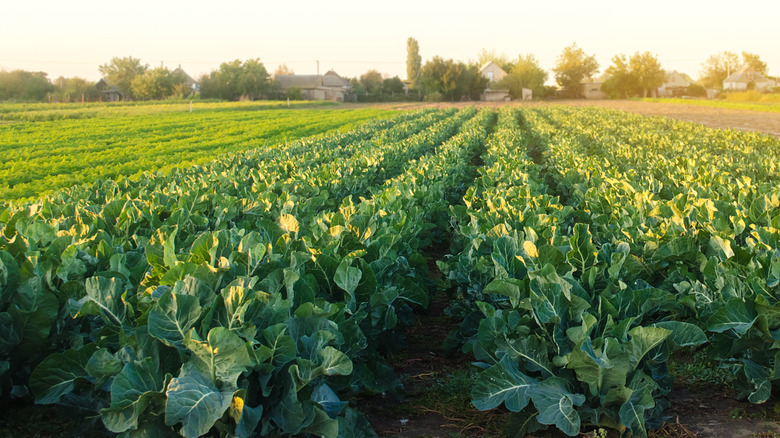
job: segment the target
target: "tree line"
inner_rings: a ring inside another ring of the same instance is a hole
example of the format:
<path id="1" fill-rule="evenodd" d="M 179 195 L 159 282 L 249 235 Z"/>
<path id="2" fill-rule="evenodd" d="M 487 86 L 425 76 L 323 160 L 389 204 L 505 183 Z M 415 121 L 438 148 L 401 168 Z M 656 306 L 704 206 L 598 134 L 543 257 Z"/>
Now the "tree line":
<path id="1" fill-rule="evenodd" d="M 665 82 L 666 73 L 656 55 L 649 52 L 637 52 L 629 57 L 624 54 L 615 55 L 603 74 L 597 78 L 600 66 L 593 55 L 587 53 L 575 43 L 563 49 L 551 71 L 559 88 L 544 85 L 549 76 L 533 54 L 521 54 L 514 58 L 484 49 L 479 52 L 476 59 L 468 62 L 434 56 L 423 64 L 418 41 L 410 37 L 407 41 L 407 82 L 402 81 L 398 76 L 386 77 L 373 69 L 356 78 L 345 78 L 351 83 L 353 99 L 360 101 L 430 100 L 436 101 L 478 100 L 487 87 L 506 90 L 513 99 L 521 98 L 523 88 L 532 89 L 534 98 L 544 98 L 554 93 L 568 97 L 581 97 L 583 81 L 603 82 L 601 89 L 610 98 L 646 97 Z M 171 70 L 162 66 L 153 68 L 134 57 L 115 57 L 98 68 L 108 86 L 114 87 L 122 100 L 155 100 L 198 96 L 205 99 L 239 100 L 301 98 L 301 89 L 284 90 L 275 82 L 259 59 L 237 60 L 222 63 L 218 68 L 197 78 L 198 88 L 193 88 L 182 69 Z M 0 71 L 0 101 L 53 101 L 64 102 L 101 100 L 103 93 L 95 83 L 78 77 L 49 79 L 45 72 Z M 756 53 L 742 52 L 742 56 L 725 51 L 711 56 L 703 63 L 699 83 L 691 85 L 688 95 L 705 95 L 705 88 L 720 89 L 727 76 L 742 66 L 748 66 L 767 77 L 767 66 Z M 506 76 L 492 84 L 480 72 L 480 67 L 491 61 L 507 72 Z M 274 74 L 295 74 L 285 65 L 281 65 Z"/>

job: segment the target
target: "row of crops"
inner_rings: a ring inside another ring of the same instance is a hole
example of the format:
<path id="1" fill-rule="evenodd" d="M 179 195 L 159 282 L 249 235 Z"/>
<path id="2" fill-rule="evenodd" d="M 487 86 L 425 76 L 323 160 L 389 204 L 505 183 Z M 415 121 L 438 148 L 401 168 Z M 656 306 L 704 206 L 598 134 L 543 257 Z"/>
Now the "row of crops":
<path id="1" fill-rule="evenodd" d="M 0 122 L 0 150 L 4 158 L 0 162 L 0 201 L 12 201 L 36 197 L 55 190 L 100 179 L 124 177 L 136 178 L 148 169 L 168 173 L 171 169 L 204 163 L 226 153 L 240 152 L 263 145 L 272 148 L 277 144 L 337 129 L 347 130 L 357 124 L 386 115 L 388 111 L 372 109 L 353 110 L 269 109 L 259 104 L 210 104 L 198 103 L 191 114 L 187 105 L 98 106 L 93 111 L 112 115 L 95 118 L 24 122 L 20 121 Z M 70 115 L 81 109 L 64 106 L 50 111 Z M 41 112 L 28 109 L 23 112 L 11 112 L 10 115 L 34 115 Z M 0 117 L 4 109 L 14 108 L 14 105 L 0 105 Z"/>
<path id="2" fill-rule="evenodd" d="M 473 406 L 482 410 L 503 406 L 513 413 L 517 436 L 551 426 L 573 437 L 584 427 L 596 425 L 643 436 L 662 419 L 672 381 L 668 361 L 677 349 L 702 349 L 737 375 L 745 396 L 753 403 L 767 402 L 780 376 L 780 230 L 780 189 L 776 188 L 778 141 L 758 135 L 705 129 L 695 125 L 595 109 L 506 107 L 494 109 L 424 110 L 371 121 L 350 130 L 232 154 L 198 166 L 70 187 L 29 203 L 0 207 L 0 377 L 3 398 L 69 406 L 121 436 L 291 436 L 360 437 L 376 435 L 354 404 L 356 394 L 399 394 L 402 385 L 385 358 L 403 344 L 403 333 L 417 311 L 427 307 L 435 287 L 424 254 L 433 241 L 449 240 L 451 253 L 438 263 L 454 290 L 448 313 L 462 320 L 456 337 L 481 371 L 472 388 Z"/>

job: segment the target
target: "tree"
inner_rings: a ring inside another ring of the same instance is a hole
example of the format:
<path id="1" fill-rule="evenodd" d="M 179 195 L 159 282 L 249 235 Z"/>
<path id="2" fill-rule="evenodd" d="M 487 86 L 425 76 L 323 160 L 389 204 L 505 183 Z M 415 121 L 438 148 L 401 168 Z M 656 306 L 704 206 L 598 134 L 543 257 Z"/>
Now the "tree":
<path id="1" fill-rule="evenodd" d="M 359 80 L 360 84 L 363 86 L 367 95 L 379 95 L 382 89 L 383 79 L 381 74 L 376 70 L 372 69 L 362 75 Z"/>
<path id="2" fill-rule="evenodd" d="M 759 55 L 743 51 L 742 54 L 743 64 L 750 67 L 757 72 L 763 75 L 763 76 L 767 76 L 768 72 L 767 64 L 760 59 Z"/>
<path id="3" fill-rule="evenodd" d="M 169 69 L 162 67 L 149 70 L 142 75 L 137 76 L 132 82 L 131 87 L 134 96 L 142 100 L 159 100 L 167 98 L 174 94 L 174 88 L 179 84 L 184 83 L 184 77 L 179 75 L 175 75 Z"/>
<path id="4" fill-rule="evenodd" d="M 43 72 L 31 72 L 20 70 L 15 70 L 10 72 L 0 71 L 0 100 L 39 101 L 45 100 L 49 92 L 54 91 L 54 87 L 47 77 L 47 74 Z"/>
<path id="5" fill-rule="evenodd" d="M 511 97 L 516 99 L 522 97 L 522 89 L 527 88 L 532 90 L 535 97 L 542 97 L 546 94 L 544 84 L 548 76 L 547 72 L 541 68 L 537 59 L 531 54 L 520 55 L 514 65 L 512 65 L 507 76 L 506 76 L 497 84 L 497 88 L 505 88 L 509 90 Z"/>
<path id="6" fill-rule="evenodd" d="M 53 96 L 60 101 L 67 102 L 76 101 L 80 101 L 83 96 L 86 101 L 90 101 L 99 100 L 101 93 L 96 87 L 95 83 L 79 77 L 66 78 L 60 75 L 53 83 L 54 87 Z"/>
<path id="7" fill-rule="evenodd" d="M 395 77 L 384 79 L 382 83 L 382 94 L 389 96 L 393 96 L 397 94 L 403 94 L 404 90 L 404 84 L 397 75 Z"/>
<path id="8" fill-rule="evenodd" d="M 587 56 L 583 50 L 574 43 L 572 46 L 566 47 L 558 58 L 553 69 L 557 83 L 565 89 L 572 93 L 576 96 L 580 96 L 581 85 L 584 79 L 591 77 L 598 72 L 599 66 L 594 55 Z"/>
<path id="9" fill-rule="evenodd" d="M 511 70 L 514 65 L 507 55 L 503 54 L 499 54 L 494 50 L 488 50 L 483 48 L 479 51 L 477 56 L 478 64 L 480 67 L 487 63 L 491 61 L 495 62 L 497 65 L 507 72 Z"/>
<path id="10" fill-rule="evenodd" d="M 632 74 L 626 55 L 620 54 L 614 56 L 612 60 L 613 64 L 607 68 L 605 73 L 608 77 L 602 85 L 601 90 L 611 98 L 630 98 L 636 91 L 637 87 L 637 83 L 635 78 Z"/>
<path id="11" fill-rule="evenodd" d="M 294 73 L 293 69 L 288 67 L 287 65 L 283 63 L 283 64 L 279 65 L 275 71 L 273 76 L 288 75 L 294 75 Z"/>
<path id="12" fill-rule="evenodd" d="M 467 65 L 461 62 L 457 62 L 451 59 L 445 60 L 437 56 L 422 66 L 420 80 L 421 86 L 429 100 L 436 100 L 457 101 L 466 96 L 476 100 L 488 85 L 488 79 L 479 74 L 479 67 L 475 64 Z"/>
<path id="13" fill-rule="evenodd" d="M 410 37 L 407 41 L 407 79 L 409 82 L 411 88 L 416 89 L 418 85 L 422 63 L 420 54 L 419 53 L 419 44 L 416 39 Z"/>
<path id="14" fill-rule="evenodd" d="M 664 83 L 665 73 L 660 64 L 656 56 L 648 52 L 641 53 L 637 52 L 631 58 L 629 62 L 631 71 L 637 86 L 642 92 L 643 97 L 647 97 L 650 90 L 659 88 Z"/>
<path id="15" fill-rule="evenodd" d="M 109 63 L 99 66 L 100 72 L 108 83 L 117 87 L 120 92 L 124 94 L 125 98 L 132 98 L 132 81 L 138 76 L 143 75 L 148 68 L 148 65 L 141 65 L 140 59 L 129 57 L 120 58 L 115 56 Z"/>
<path id="16" fill-rule="evenodd" d="M 739 68 L 740 62 L 740 58 L 734 53 L 726 51 L 710 56 L 702 65 L 702 69 L 700 81 L 705 88 L 714 88 L 721 89 L 723 85 L 723 81 L 732 73 Z"/>
<path id="17" fill-rule="evenodd" d="M 201 96 L 205 98 L 217 98 L 227 100 L 236 100 L 241 99 L 254 100 L 270 90 L 269 76 L 265 68 L 259 59 L 250 59 L 243 62 L 237 59 L 233 61 L 222 63 L 219 68 L 206 75 L 201 76 L 200 81 Z"/>

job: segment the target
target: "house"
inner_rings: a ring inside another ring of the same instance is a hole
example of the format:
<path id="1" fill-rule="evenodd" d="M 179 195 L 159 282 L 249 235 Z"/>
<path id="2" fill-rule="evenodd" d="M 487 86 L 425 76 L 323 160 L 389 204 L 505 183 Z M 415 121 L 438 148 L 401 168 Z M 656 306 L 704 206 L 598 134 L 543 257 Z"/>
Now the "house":
<path id="1" fill-rule="evenodd" d="M 335 71 L 331 70 L 324 75 L 277 75 L 272 78 L 278 82 L 283 92 L 295 88 L 300 90 L 302 95 L 305 100 L 327 100 L 340 102 L 344 102 L 351 90 L 351 86 L 350 82 L 342 78 Z"/>
<path id="2" fill-rule="evenodd" d="M 487 87 L 480 98 L 485 101 L 510 101 L 511 97 L 508 89 L 496 89 L 492 88 L 497 82 L 504 78 L 507 74 L 504 70 L 493 61 L 489 61 L 480 68 L 480 74 L 489 81 Z"/>
<path id="3" fill-rule="evenodd" d="M 675 71 L 670 72 L 666 72 L 664 82 L 657 90 L 657 97 L 676 97 L 686 95 L 689 86 L 696 83 L 686 74 Z"/>
<path id="4" fill-rule="evenodd" d="M 776 82 L 763 76 L 761 73 L 757 72 L 750 66 L 744 66 L 732 74 L 723 81 L 723 89 L 726 90 L 743 91 L 753 89 L 760 91 L 763 91 L 776 86 Z"/>
<path id="5" fill-rule="evenodd" d="M 180 76 L 184 78 L 184 83 L 190 88 L 194 91 L 199 91 L 199 85 L 197 81 L 196 81 L 181 68 L 181 65 L 180 65 L 171 73 L 176 76 Z"/>
<path id="6" fill-rule="evenodd" d="M 109 85 L 107 81 L 103 77 L 96 83 L 96 87 L 102 94 L 101 101 L 117 102 L 124 99 L 124 95 L 117 87 L 113 85 Z"/>
<path id="7" fill-rule="evenodd" d="M 604 99 L 608 96 L 602 91 L 601 92 L 602 81 L 592 81 L 588 82 L 582 82 L 582 91 L 584 99 Z"/>

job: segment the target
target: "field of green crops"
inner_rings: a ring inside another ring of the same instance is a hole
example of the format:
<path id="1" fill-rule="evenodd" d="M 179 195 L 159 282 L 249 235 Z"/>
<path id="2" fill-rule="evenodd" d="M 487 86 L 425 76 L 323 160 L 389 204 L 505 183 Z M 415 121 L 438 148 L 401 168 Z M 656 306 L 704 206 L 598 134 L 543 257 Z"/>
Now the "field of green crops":
<path id="1" fill-rule="evenodd" d="M 58 105 L 36 104 L 0 104 L 0 153 L 4 154 L 0 166 L 0 202 L 31 198 L 54 190 L 100 179 L 125 177 L 138 178 L 143 172 L 152 170 L 166 173 L 173 168 L 201 164 L 227 152 L 241 152 L 249 149 L 262 148 L 339 128 L 348 129 L 351 125 L 389 113 L 379 110 L 348 111 L 336 109 L 277 109 L 286 103 L 253 102 L 239 103 L 194 103 L 192 113 L 188 103 L 163 103 L 154 104 L 70 104 Z"/>
<path id="2" fill-rule="evenodd" d="M 404 334 L 436 294 L 449 293 L 448 313 L 459 325 L 450 337 L 479 372 L 470 389 L 473 408 L 511 411 L 512 436 L 550 428 L 572 437 L 597 426 L 640 438 L 662 423 L 673 381 L 668 362 L 675 353 L 702 354 L 731 372 L 742 395 L 757 405 L 775 399 L 780 379 L 780 144 L 771 137 L 595 108 L 550 107 L 433 109 L 392 114 L 377 112 L 353 128 L 259 148 L 225 149 L 234 151 L 198 165 L 63 188 L 29 202 L 0 206 L 0 397 L 61 405 L 121 436 L 271 436 L 376 437 L 356 398 L 402 395 L 403 387 L 388 358 L 404 346 Z M 200 136 L 241 129 L 239 111 L 196 126 Z M 436 263 L 446 278 L 436 282 L 428 270 L 431 245 L 450 248 Z M 327 111 L 308 116 L 353 123 L 364 113 Z M 269 124 L 289 113 L 266 110 Z M 84 124 L 85 134 L 99 128 Z"/>

